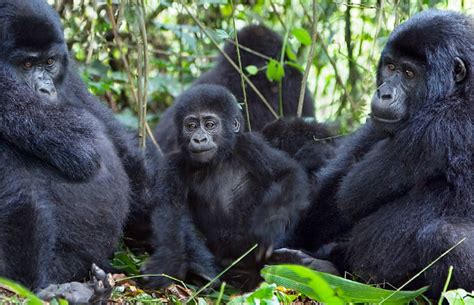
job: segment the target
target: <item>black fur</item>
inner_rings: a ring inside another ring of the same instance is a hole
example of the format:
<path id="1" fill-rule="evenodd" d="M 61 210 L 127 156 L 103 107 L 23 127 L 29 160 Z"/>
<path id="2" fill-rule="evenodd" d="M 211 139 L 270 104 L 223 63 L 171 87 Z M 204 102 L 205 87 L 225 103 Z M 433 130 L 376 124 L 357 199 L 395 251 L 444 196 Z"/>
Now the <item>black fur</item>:
<path id="1" fill-rule="evenodd" d="M 121 235 L 131 200 L 137 201 L 144 197 L 146 178 L 143 160 L 140 152 L 134 148 L 133 139 L 113 117 L 111 112 L 102 105 L 91 95 L 70 64 L 58 14 L 44 1 L 36 0 L 32 1 L 0 0 L 0 194 L 0 275 L 14 279 L 31 288 L 41 288 L 53 283 L 59 283 L 86 278 L 93 262 L 104 267 L 108 267 L 108 258 L 112 254 Z M 56 102 L 47 101 L 29 87 L 17 76 L 18 68 L 14 56 L 23 50 L 41 52 L 54 51 L 59 59 L 61 70 L 54 82 L 59 97 Z M 42 26 L 35 29 L 35 39 L 30 39 L 31 33 L 19 27 L 29 21 Z"/>
<path id="2" fill-rule="evenodd" d="M 262 25 L 250 25 L 239 31 L 238 36 L 239 44 L 243 46 L 279 61 L 283 40 L 277 33 Z M 235 96 L 240 103 L 244 102 L 240 75 L 222 55 L 217 58 L 215 67 L 200 76 L 193 84 L 215 84 L 224 86 Z M 287 66 L 285 70 L 285 76 L 282 81 L 283 115 L 288 116 L 296 116 L 302 78 L 302 74 L 295 68 Z M 246 84 L 246 92 L 249 108 L 251 127 L 253 131 L 261 130 L 266 124 L 272 122 L 275 118 L 254 91 Z M 170 130 L 173 123 L 174 108 L 170 107 L 163 115 L 161 120 L 156 129 L 156 137 L 165 153 L 178 149 L 178 145 L 176 141 L 176 134 Z M 264 70 L 249 78 L 263 95 L 278 114 L 279 96 L 278 82 L 270 82 L 266 77 Z M 242 49 L 240 51 L 242 67 L 244 68 L 250 65 L 254 65 L 260 68 L 266 66 L 269 61 Z M 314 117 L 314 102 L 308 89 L 305 95 L 303 110 L 303 116 Z M 224 47 L 224 51 L 238 66 L 237 52 L 234 44 L 227 42 Z"/>
<path id="3" fill-rule="evenodd" d="M 450 287 L 473 289 L 474 282 L 474 205 L 472 172 L 473 168 L 474 66 L 474 27 L 472 18 L 454 12 L 430 10 L 418 14 L 394 30 L 381 56 L 397 54 L 393 61 L 406 60 L 416 63 L 421 82 L 414 91 L 406 92 L 407 116 L 396 124 L 384 124 L 375 119 L 369 122 L 338 152 L 337 156 L 320 173 L 319 191 L 313 207 L 318 211 L 327 211 L 327 219 L 313 218 L 314 233 L 329 237 L 313 240 L 312 247 L 316 248 L 342 232 L 348 231 L 335 250 L 341 269 L 350 271 L 365 280 L 377 283 L 387 282 L 398 287 L 459 241 L 466 238 L 463 243 L 425 272 L 415 281 L 412 286 L 431 285 L 430 295 L 438 298 L 445 282 L 449 266 L 455 267 Z M 457 82 L 455 76 L 459 71 L 455 66 L 455 57 L 462 58 L 468 74 L 464 80 Z M 377 73 L 379 86 L 385 81 L 382 71 L 387 66 L 381 61 Z"/>
<path id="4" fill-rule="evenodd" d="M 189 273 L 195 273 L 211 277 L 251 248 L 257 242 L 260 253 L 274 246 L 279 246 L 307 204 L 307 181 L 304 173 L 296 163 L 281 152 L 270 147 L 257 134 L 236 132 L 232 129 L 234 120 L 242 121 L 242 115 L 234 98 L 224 87 L 213 85 L 200 85 L 193 87 L 179 97 L 174 108 L 178 110 L 174 118 L 179 138 L 181 149 L 167 156 L 166 161 L 155 186 L 154 201 L 158 204 L 153 216 L 154 224 L 154 239 L 156 251 L 148 263 L 145 272 L 155 274 L 164 272 L 182 279 Z M 189 157 L 188 140 L 183 133 L 183 118 L 189 115 L 203 112 L 216 113 L 222 122 L 222 132 L 213 136 L 213 141 L 218 143 L 218 151 L 215 158 L 205 163 L 197 163 Z M 259 263 L 254 252 L 236 269 L 251 270 L 257 275 Z M 226 278 L 237 285 L 241 285 L 247 289 L 256 284 L 247 282 L 250 278 L 240 278 L 238 273 L 236 278 Z M 152 286 L 162 286 L 168 284 L 170 280 L 163 278 L 154 278 L 151 282 Z"/>
<path id="5" fill-rule="evenodd" d="M 268 141 L 270 145 L 287 153 L 305 168 L 309 175 L 318 170 L 330 159 L 334 157 L 334 153 L 336 146 L 334 142 L 334 136 L 325 125 L 314 121 L 306 121 L 300 118 L 293 118 L 291 119 L 279 119 L 266 125 L 262 131 L 264 138 Z"/>

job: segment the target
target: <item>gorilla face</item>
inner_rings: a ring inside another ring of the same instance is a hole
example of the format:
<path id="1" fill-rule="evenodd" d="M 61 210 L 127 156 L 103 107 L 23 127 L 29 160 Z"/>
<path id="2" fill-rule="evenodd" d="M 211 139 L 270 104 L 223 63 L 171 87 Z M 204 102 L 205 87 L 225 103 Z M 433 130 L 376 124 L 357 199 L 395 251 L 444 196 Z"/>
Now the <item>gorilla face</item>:
<path id="1" fill-rule="evenodd" d="M 371 104 L 371 116 L 375 123 L 388 131 L 392 130 L 408 117 L 409 109 L 409 105 L 418 101 L 425 95 L 424 90 L 424 81 L 425 69 L 423 64 L 410 57 L 398 56 L 389 50 L 383 53 L 378 69 L 379 80 L 379 84 L 377 89 L 373 96 Z"/>
<path id="2" fill-rule="evenodd" d="M 0 32 L 1 36 L 10 38 L 0 42 L 0 58 L 11 70 L 15 72 L 18 81 L 23 82 L 35 92 L 37 93 L 41 101 L 47 103 L 56 103 L 58 100 L 58 96 L 68 65 L 68 53 L 66 44 L 65 44 L 60 25 L 54 25 L 53 20 L 57 20 L 57 16 L 48 17 L 48 13 L 53 14 L 48 6 L 44 15 L 35 15 L 35 10 L 40 10 L 47 4 L 36 1 L 31 3 L 32 6 L 6 7 L 14 11 L 18 11 L 18 16 L 14 19 L 4 24 Z"/>
<path id="3" fill-rule="evenodd" d="M 463 17 L 454 13 L 431 10 L 415 16 L 395 29 L 391 35 L 382 53 L 377 72 L 377 83 L 378 87 L 371 102 L 371 116 L 376 126 L 390 133 L 404 126 L 406 122 L 423 108 L 440 101 L 453 94 L 457 94 L 465 89 L 463 83 L 469 73 L 469 53 L 472 48 L 468 41 L 472 35 L 469 22 L 464 21 Z M 454 18 L 459 18 L 460 22 L 454 22 Z"/>
<path id="4" fill-rule="evenodd" d="M 61 52 L 55 52 L 55 48 L 51 48 L 46 52 L 41 52 L 26 50 L 17 50 L 8 62 L 16 72 L 19 79 L 23 80 L 29 87 L 41 97 L 41 100 L 51 103 L 56 103 L 58 100 L 57 86 L 61 83 L 62 73 L 65 69 L 63 62 L 63 58 L 67 56 Z"/>
<path id="5" fill-rule="evenodd" d="M 182 130 L 183 136 L 186 140 L 188 154 L 192 160 L 201 163 L 206 163 L 214 159 L 218 152 L 220 146 L 225 145 L 224 140 L 225 136 L 224 129 L 231 129 L 235 133 L 239 132 L 240 126 L 238 120 L 234 120 L 234 122 L 224 122 L 219 114 L 212 112 L 202 111 L 204 112 L 192 113 L 184 118 Z"/>

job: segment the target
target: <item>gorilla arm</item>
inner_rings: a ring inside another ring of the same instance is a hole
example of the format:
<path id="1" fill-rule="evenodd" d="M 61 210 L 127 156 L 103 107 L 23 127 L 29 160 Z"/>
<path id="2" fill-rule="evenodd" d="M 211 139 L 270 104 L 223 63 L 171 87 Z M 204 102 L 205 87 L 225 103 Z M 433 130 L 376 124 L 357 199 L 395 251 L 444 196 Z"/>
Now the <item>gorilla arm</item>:
<path id="1" fill-rule="evenodd" d="M 236 149 L 238 158 L 240 158 L 252 175 L 256 177 L 258 182 L 265 188 L 262 201 L 256 209 L 253 215 L 251 230 L 262 247 L 260 251 L 266 251 L 279 245 L 284 239 L 287 233 L 297 222 L 302 212 L 308 205 L 308 194 L 309 188 L 306 175 L 300 166 L 293 160 L 287 157 L 281 152 L 266 145 L 262 139 L 254 134 L 248 133 L 239 136 Z"/>
<path id="2" fill-rule="evenodd" d="M 164 164 L 158 171 L 152 183 L 152 201 L 154 205 L 152 217 L 152 244 L 154 252 L 142 270 L 144 274 L 164 274 L 184 280 L 189 272 L 206 279 L 212 279 L 217 273 L 213 256 L 207 248 L 203 240 L 199 235 L 190 217 L 185 199 L 186 187 L 180 179 L 177 170 L 180 166 L 179 156 L 169 155 L 165 160 Z M 147 278 L 147 285 L 156 288 L 166 287 L 173 282 L 168 277 L 156 276 Z"/>
<path id="3" fill-rule="evenodd" d="M 41 159 L 45 160 L 61 172 L 66 177 L 73 180 L 85 180 L 93 176 L 100 167 L 100 156 L 94 146 L 97 139 L 94 135 L 95 129 L 100 128 L 92 117 L 88 118 L 88 114 L 77 108 L 65 107 L 55 104 L 50 105 L 46 104 L 25 85 L 21 85 L 8 75 L 8 71 L 4 69 L 0 71 L 0 137 L 21 149 Z"/>

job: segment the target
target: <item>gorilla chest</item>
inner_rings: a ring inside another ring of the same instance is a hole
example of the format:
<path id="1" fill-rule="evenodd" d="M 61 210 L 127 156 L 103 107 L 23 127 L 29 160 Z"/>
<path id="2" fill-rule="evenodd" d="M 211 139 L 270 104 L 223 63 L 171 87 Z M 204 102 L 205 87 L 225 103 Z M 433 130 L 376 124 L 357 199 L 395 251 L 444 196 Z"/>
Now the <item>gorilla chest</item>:
<path id="1" fill-rule="evenodd" d="M 203 213 L 207 220 L 213 216 L 218 217 L 235 217 L 235 211 L 239 210 L 239 207 L 249 192 L 249 176 L 246 170 L 232 166 L 227 167 L 221 167 L 205 173 L 199 173 L 193 176 L 190 185 L 190 190 L 188 196 L 188 202 L 191 208 L 199 214 Z"/>

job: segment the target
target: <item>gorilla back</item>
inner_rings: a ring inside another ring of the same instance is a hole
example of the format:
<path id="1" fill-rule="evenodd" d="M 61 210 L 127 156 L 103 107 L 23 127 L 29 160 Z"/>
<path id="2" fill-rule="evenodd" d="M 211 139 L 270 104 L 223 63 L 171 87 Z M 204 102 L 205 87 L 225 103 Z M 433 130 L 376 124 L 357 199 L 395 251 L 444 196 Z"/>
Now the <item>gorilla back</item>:
<path id="1" fill-rule="evenodd" d="M 129 180 L 119 153 L 117 138 L 112 136 L 109 131 L 110 122 L 104 119 L 106 113 L 88 104 L 91 98 L 84 93 L 85 87 L 69 69 L 69 57 L 63 36 L 59 18 L 52 8 L 43 1 L 20 1 L 0 0 L 0 275 L 16 280 L 31 288 L 41 288 L 51 284 L 83 279 L 94 262 L 104 267 L 119 239 L 128 210 L 130 191 Z"/>

